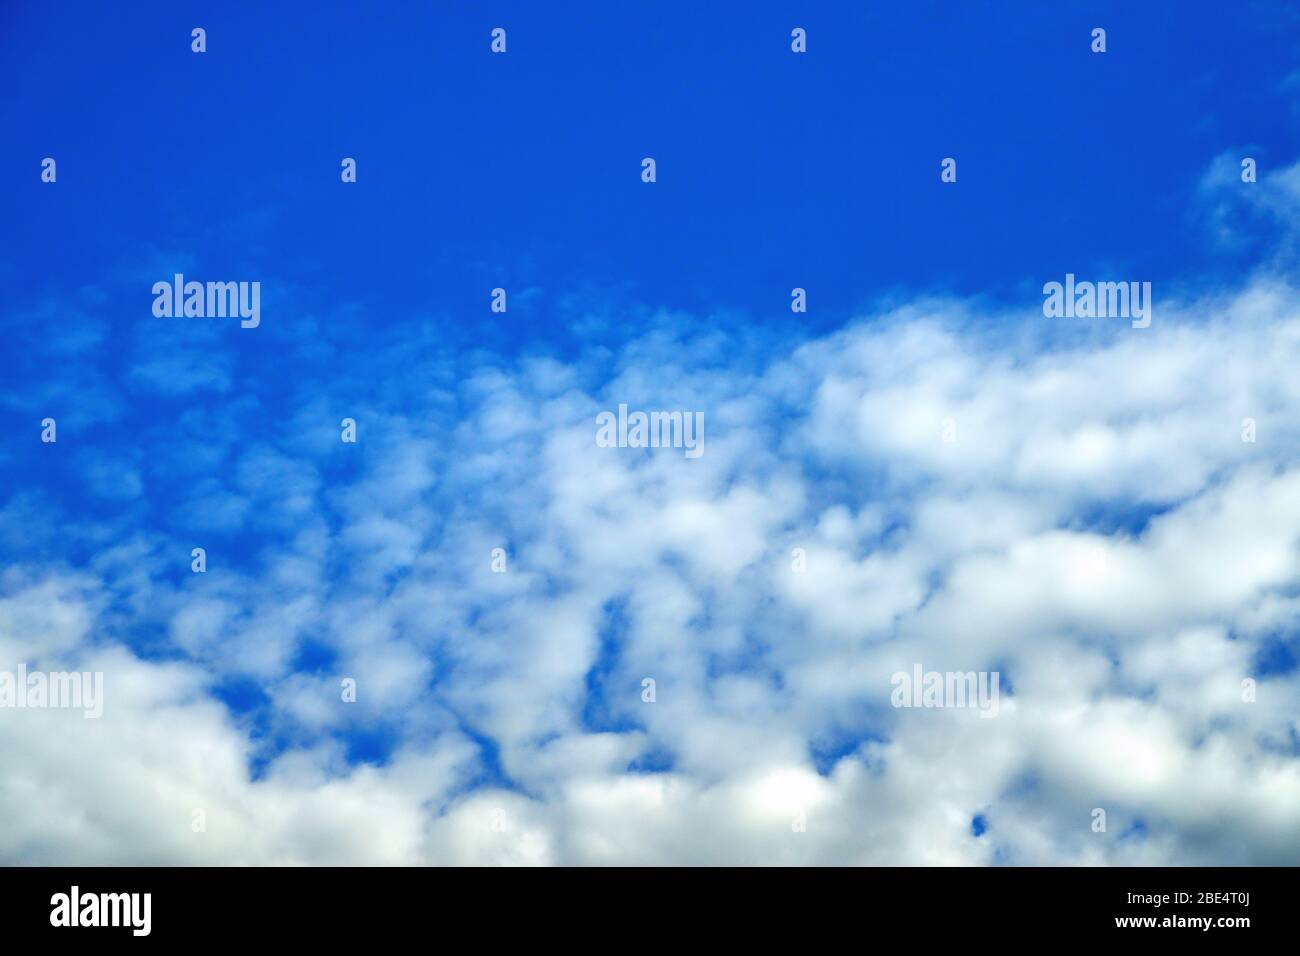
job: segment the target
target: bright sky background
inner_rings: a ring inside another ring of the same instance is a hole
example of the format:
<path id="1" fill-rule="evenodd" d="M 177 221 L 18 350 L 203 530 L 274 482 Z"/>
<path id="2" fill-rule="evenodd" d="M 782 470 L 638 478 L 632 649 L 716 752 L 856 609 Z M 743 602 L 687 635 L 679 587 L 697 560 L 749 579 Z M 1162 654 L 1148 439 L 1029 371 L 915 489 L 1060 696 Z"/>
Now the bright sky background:
<path id="1" fill-rule="evenodd" d="M 0 709 L 0 863 L 1300 863 L 1300 245 L 1300 11 L 1286 2 L 437 3 L 0 4 L 0 669 L 103 670 L 105 716 Z M 596 448 L 595 415 L 618 407 L 704 411 L 706 454 Z M 1154 322 L 1043 318 L 1041 288 L 1066 276 L 1153 283 Z M 1002 673 L 1001 713 L 890 708 L 890 674 L 912 668 Z M 187 279 L 262 282 L 261 323 L 152 316 L 153 282 Z M 341 158 L 357 159 L 358 183 L 340 183 Z M 207 549 L 208 573 L 190 573 L 191 548 Z M 791 288 L 807 289 L 808 313 L 790 312 Z M 492 288 L 508 290 L 508 313 L 489 311 Z M 1259 182 L 1240 182 L 1241 158 L 1258 161 Z M 940 183 L 942 158 L 957 158 L 958 182 Z M 343 417 L 358 421 L 356 445 L 338 440 Z M 492 28 L 507 29 L 507 53 L 489 52 Z M 191 28 L 207 29 L 207 53 L 190 52 Z M 792 28 L 807 29 L 808 53 L 790 52 Z M 58 443 L 39 441 L 44 417 L 58 420 Z M 1107 29 L 1107 53 L 1090 52 L 1092 28 Z M 42 158 L 57 159 L 57 183 L 40 181 Z M 357 680 L 357 702 L 340 701 L 341 678 Z"/>

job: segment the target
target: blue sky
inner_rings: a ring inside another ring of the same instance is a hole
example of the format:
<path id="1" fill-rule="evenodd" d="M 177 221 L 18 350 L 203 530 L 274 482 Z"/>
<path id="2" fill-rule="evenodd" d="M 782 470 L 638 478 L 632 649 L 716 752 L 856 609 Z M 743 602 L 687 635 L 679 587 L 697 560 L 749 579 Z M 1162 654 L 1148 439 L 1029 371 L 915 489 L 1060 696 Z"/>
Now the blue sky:
<path id="1" fill-rule="evenodd" d="M 1262 162 L 1279 164 L 1298 152 L 1286 78 L 1295 68 L 1296 16 L 1282 4 L 919 3 L 894 6 L 771 3 L 592 8 L 579 4 L 386 4 L 361 14 L 348 4 L 320 4 L 309 13 L 186 4 L 6 8 L 4 39 L 7 206 L 20 231 L 7 259 L 24 295 L 50 294 L 129 267 L 148 249 L 192 255 L 205 273 L 268 272 L 309 289 L 315 305 L 360 301 L 395 325 L 416 313 L 481 316 L 465 337 L 503 347 L 573 345 L 558 333 L 560 302 L 607 300 L 771 318 L 795 284 L 811 290 L 810 324 L 824 329 L 883 292 L 926 290 L 1015 297 L 1048 274 L 1128 268 L 1162 281 L 1224 268 L 1204 250 L 1187 204 L 1208 162 L 1227 144 L 1253 146 Z M 484 328 L 484 285 L 540 290 L 503 329 Z M 60 159 L 60 190 L 45 190 L 31 170 L 33 153 Z M 959 188 L 941 189 L 937 163 L 948 155 L 959 160 Z M 202 21 L 211 40 L 203 57 L 177 39 Z M 646 190 L 637 175 L 642 156 L 657 158 L 661 180 Z M 357 188 L 340 188 L 340 157 L 359 159 Z M 508 26 L 509 54 L 489 56 L 487 33 Z M 789 53 L 791 25 L 809 30 L 810 55 Z M 1109 29 L 1106 55 L 1091 54 L 1087 34 L 1097 24 Z"/>
<path id="2" fill-rule="evenodd" d="M 104 662 L 110 695 L 103 722 L 68 745 L 128 763 L 33 779 L 56 794 L 103 787 L 108 836 L 62 841 L 56 819 L 25 808 L 2 862 L 1276 862 L 1300 847 L 1270 837 L 1295 817 L 1254 793 L 1296 794 L 1297 571 L 1294 287 L 1300 198 L 1300 14 L 1284 3 L 531 4 L 219 5 L 146 3 L 0 7 L 3 349 L 0 368 L 0 661 Z M 890 708 L 888 674 L 918 662 L 944 670 L 1001 669 L 1006 717 L 951 725 Z M 604 455 L 591 441 L 594 414 L 620 405 L 703 411 L 709 448 L 696 469 L 678 453 Z M 1041 285 L 1066 275 L 1153 283 L 1154 328 L 1043 318 Z M 152 316 L 153 282 L 187 279 L 261 282 L 262 324 Z M 1205 794 L 1222 834 L 1174 805 L 1191 776 L 1244 774 L 1216 746 L 1275 762 Z M 1276 693 L 1243 713 L 1228 700 L 1251 674 Z M 186 842 L 198 806 L 224 821 L 207 842 Z M 1092 840 L 1091 809 L 1112 807 L 1114 840 Z M 337 682 L 352 674 L 362 690 L 356 706 L 339 708 Z M 1259 183 L 1241 184 L 1236 166 L 1247 155 L 1259 163 Z M 808 551 L 812 574 L 791 578 L 791 549 Z M 934 437 L 951 416 L 963 438 L 948 447 Z M 664 689 L 651 709 L 640 694 L 647 673 Z M 1260 422 L 1260 443 L 1238 440 L 1243 417 Z M 358 421 L 359 443 L 339 442 L 341 418 Z M 208 548 L 210 571 L 190 573 L 194 546 Z M 951 736 L 969 752 L 954 767 L 941 742 Z M 340 183 L 341 158 L 357 159 L 358 182 Z M 791 288 L 807 289 L 808 313 L 790 312 Z M 38 441 L 45 416 L 58 420 L 58 443 Z M 176 733 L 156 741 L 144 728 L 175 719 Z M 510 555 L 505 575 L 488 569 L 492 547 Z M 508 290 L 508 312 L 489 311 L 492 288 Z M 939 181 L 944 157 L 958 160 L 957 183 Z M 507 30 L 507 53 L 489 51 L 492 28 Z M 790 51 L 792 28 L 807 30 L 808 53 Z M 57 159 L 57 183 L 41 182 L 42 158 Z M 1107 52 L 1090 52 L 1092 28 L 1106 28 Z M 192 28 L 207 30 L 207 53 L 190 51 Z M 210 754 L 210 766 L 186 769 L 185 751 Z"/>

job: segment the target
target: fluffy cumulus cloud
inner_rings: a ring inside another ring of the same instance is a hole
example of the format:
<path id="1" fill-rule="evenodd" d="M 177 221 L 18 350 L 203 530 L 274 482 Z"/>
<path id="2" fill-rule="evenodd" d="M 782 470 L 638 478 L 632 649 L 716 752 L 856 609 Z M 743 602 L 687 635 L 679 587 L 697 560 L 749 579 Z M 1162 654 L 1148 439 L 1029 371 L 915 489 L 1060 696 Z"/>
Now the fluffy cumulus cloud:
<path id="1" fill-rule="evenodd" d="M 1116 319 L 1044 319 L 1036 300 L 1017 310 L 942 298 L 868 310 L 823 339 L 756 341 L 665 312 L 623 344 L 512 358 L 440 347 L 435 330 L 408 326 L 363 346 L 321 317 L 267 318 L 258 332 L 139 340 L 120 351 L 98 332 L 58 340 L 67 382 L 5 399 L 9 407 L 66 409 L 48 483 L 17 491 L 0 509 L 0 539 L 11 558 L 0 578 L 0 669 L 103 671 L 103 717 L 56 709 L 0 709 L 0 860 L 6 863 L 749 864 L 1279 864 L 1300 861 L 1300 298 L 1277 268 L 1217 294 L 1159 298 L 1150 329 Z M 704 412 L 704 451 L 598 447 L 596 416 L 619 407 Z M 893 707 L 893 674 L 996 671 L 1002 692 L 995 717 L 971 707 Z M 190 573 L 191 548 L 207 549 L 207 573 Z M 339 440 L 343 417 L 357 421 L 357 443 Z"/>

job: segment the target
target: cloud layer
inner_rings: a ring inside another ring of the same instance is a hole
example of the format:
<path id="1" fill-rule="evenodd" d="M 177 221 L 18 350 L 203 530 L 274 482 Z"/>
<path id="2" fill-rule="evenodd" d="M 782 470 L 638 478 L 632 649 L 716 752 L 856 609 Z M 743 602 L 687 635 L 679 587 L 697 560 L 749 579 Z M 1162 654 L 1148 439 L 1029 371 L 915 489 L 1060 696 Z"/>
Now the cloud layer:
<path id="1" fill-rule="evenodd" d="M 104 671 L 104 717 L 54 710 L 0 710 L 0 861 L 7 863 L 478 863 L 1282 864 L 1300 861 L 1300 639 L 1300 302 L 1288 281 L 1262 273 L 1228 294 L 1163 301 L 1149 330 L 1118 320 L 1045 320 L 1036 301 L 1021 311 L 940 298 L 866 310 L 838 333 L 804 342 L 729 334 L 665 312 L 625 344 L 514 358 L 442 346 L 436 323 L 408 323 L 362 342 L 354 325 L 267 304 L 256 334 L 159 319 L 120 356 L 88 303 L 84 331 L 54 340 L 66 375 L 6 401 L 14 411 L 60 419 L 47 484 L 18 491 L 0 509 L 0 539 L 15 559 L 0 576 L 0 666 Z M 999 671 L 1004 695 L 994 720 L 967 709 L 893 709 L 890 676 L 920 663 L 929 671 Z M 704 411 L 706 454 L 596 446 L 596 414 L 619 407 Z M 191 548 L 207 549 L 208 573 L 190 573 Z M 344 416 L 359 423 L 356 445 L 338 438 Z M 342 679 L 356 680 L 356 702 L 342 701 Z"/>

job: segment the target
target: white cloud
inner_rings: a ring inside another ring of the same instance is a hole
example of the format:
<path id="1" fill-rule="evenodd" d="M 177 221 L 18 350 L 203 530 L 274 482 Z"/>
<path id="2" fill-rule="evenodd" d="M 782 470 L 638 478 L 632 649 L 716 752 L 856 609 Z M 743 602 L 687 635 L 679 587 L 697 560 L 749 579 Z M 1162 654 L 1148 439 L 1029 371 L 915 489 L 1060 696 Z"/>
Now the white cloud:
<path id="1" fill-rule="evenodd" d="M 679 316 L 614 356 L 490 361 L 453 374 L 445 357 L 358 356 L 341 380 L 331 363 L 312 363 L 285 421 L 245 448 L 235 408 L 213 428 L 221 475 L 191 481 L 179 455 L 141 481 L 179 480 L 179 533 L 206 532 L 209 574 L 188 575 L 189 542 L 161 532 L 74 574 L 63 562 L 6 571 L 0 590 L 0 669 L 30 660 L 106 671 L 105 716 L 0 709 L 0 861 L 43 863 L 989 863 L 1252 863 L 1293 861 L 1300 852 L 1300 762 L 1295 751 L 1297 673 L 1253 674 L 1262 643 L 1300 623 L 1300 314 L 1294 288 L 1261 276 L 1232 298 L 1159 303 L 1151 329 L 1070 325 L 1030 309 L 993 327 L 967 302 L 917 302 L 765 359 L 748 347 L 728 365 L 725 340 L 693 339 Z M 595 414 L 618 405 L 705 411 L 708 437 L 703 458 L 595 446 Z M 930 670 L 1001 670 L 1014 689 L 993 720 L 968 710 L 890 708 L 890 675 L 917 662 Z M 266 720 L 285 745 L 268 755 L 248 716 L 230 714 L 212 695 L 225 678 L 251 679 L 268 697 Z M 384 733 L 393 746 L 380 765 L 348 763 L 346 735 Z M 158 625 L 166 640 L 144 649 L 131 639 L 143 623 Z M 262 533 L 252 557 L 223 546 L 249 530 Z M 343 414 L 359 419 L 358 445 L 337 441 Z M 101 542 L 130 526 L 109 522 L 77 534 Z M 293 672 L 305 647 L 325 655 L 310 674 Z M 4 523 L 28 520 L 33 502 L 0 512 Z M 358 679 L 357 704 L 340 700 L 342 676 Z M 491 572 L 492 548 L 508 550 L 508 572 Z M 1257 419 L 1258 442 L 1241 442 L 1242 418 Z M 1241 679 L 1258 679 L 1258 701 L 1242 701 Z M 1108 832 L 1090 829 L 1096 807 L 1108 809 Z M 191 832 L 193 809 L 206 809 L 207 832 Z M 656 680 L 655 703 L 641 700 L 645 677 Z M 792 549 L 805 549 L 807 570 L 793 570 Z M 941 440 L 949 416 L 958 441 Z"/>

